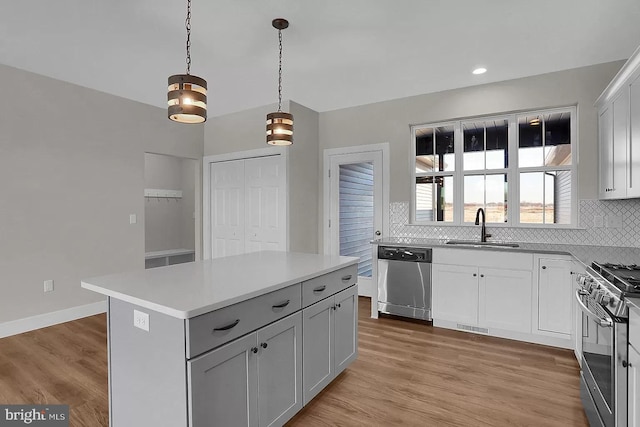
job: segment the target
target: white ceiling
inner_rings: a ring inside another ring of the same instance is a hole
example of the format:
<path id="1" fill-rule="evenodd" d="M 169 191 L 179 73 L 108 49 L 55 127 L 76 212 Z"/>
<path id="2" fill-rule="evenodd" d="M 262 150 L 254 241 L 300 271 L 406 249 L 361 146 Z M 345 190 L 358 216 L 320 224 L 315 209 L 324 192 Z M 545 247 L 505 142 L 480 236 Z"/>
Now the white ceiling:
<path id="1" fill-rule="evenodd" d="M 208 80 L 210 117 L 277 102 L 277 31 L 271 27 L 271 19 L 282 16 L 291 22 L 284 32 L 283 96 L 319 112 L 407 96 L 515 78 L 628 58 L 640 43 L 640 0 L 192 0 L 192 73 Z M 186 0 L 4 0 L 0 20 L 0 63 L 158 106 L 166 106 L 166 78 L 185 71 L 185 29 Z M 470 72 L 480 64 L 490 71 L 477 77 Z"/>

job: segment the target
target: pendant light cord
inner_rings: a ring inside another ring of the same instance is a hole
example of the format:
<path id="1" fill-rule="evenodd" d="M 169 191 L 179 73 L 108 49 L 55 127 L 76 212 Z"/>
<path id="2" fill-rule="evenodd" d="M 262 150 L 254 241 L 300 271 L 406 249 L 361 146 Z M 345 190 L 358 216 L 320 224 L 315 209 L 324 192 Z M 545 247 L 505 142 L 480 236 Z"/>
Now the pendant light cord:
<path id="1" fill-rule="evenodd" d="M 190 74 L 191 60 L 190 47 L 191 49 L 191 41 L 190 37 L 191 31 L 191 0 L 187 0 L 187 13 L 185 23 L 185 27 L 187 31 L 186 50 L 187 55 L 186 56 L 186 74 L 188 75 Z"/>
<path id="2" fill-rule="evenodd" d="M 278 29 L 279 45 L 279 66 L 278 89 L 278 99 L 279 97 L 278 106 L 278 112 L 281 112 L 282 100 L 282 31 Z"/>

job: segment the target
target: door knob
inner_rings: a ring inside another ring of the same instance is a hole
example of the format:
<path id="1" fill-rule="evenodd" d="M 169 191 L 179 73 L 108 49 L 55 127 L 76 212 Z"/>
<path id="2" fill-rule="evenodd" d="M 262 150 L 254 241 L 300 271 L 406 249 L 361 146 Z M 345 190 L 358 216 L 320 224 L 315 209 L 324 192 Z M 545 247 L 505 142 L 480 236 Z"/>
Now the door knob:
<path id="1" fill-rule="evenodd" d="M 378 230 L 376 230 L 375 234 L 376 236 L 380 236 L 381 234 L 382 233 Z"/>

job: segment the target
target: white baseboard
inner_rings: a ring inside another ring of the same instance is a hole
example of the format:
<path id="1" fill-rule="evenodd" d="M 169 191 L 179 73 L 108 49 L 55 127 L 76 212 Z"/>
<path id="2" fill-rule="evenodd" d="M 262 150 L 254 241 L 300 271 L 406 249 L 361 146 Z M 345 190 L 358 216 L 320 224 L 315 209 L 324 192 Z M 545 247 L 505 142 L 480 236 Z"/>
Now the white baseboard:
<path id="1" fill-rule="evenodd" d="M 0 338 L 6 337 L 50 326 L 106 312 L 107 306 L 107 300 L 94 303 L 34 316 L 3 323 L 0 323 Z"/>

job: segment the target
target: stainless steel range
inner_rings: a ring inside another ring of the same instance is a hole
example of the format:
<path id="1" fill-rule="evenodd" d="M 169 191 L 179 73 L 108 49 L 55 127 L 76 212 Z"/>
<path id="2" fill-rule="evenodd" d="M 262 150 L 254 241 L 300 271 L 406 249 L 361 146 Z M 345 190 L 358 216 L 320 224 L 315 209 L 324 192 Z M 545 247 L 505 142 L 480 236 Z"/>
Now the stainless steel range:
<path id="1" fill-rule="evenodd" d="M 624 300 L 625 295 L 640 295 L 640 266 L 603 263 L 594 262 L 585 275 L 578 275 L 577 280 L 580 286 L 575 295 L 583 314 L 581 391 L 581 399 L 591 426 L 622 427 L 627 426 L 628 309 Z"/>

